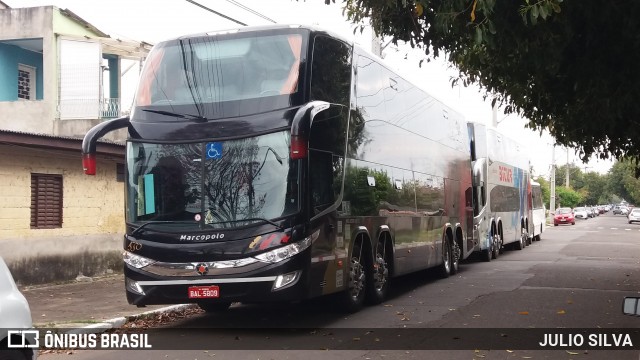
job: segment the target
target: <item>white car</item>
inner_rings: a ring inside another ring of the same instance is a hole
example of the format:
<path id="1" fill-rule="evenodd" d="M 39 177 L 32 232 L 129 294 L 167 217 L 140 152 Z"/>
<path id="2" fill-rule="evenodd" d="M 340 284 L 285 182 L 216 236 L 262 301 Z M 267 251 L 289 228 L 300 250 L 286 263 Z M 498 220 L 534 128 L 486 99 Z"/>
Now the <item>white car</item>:
<path id="1" fill-rule="evenodd" d="M 574 209 L 574 214 L 575 218 L 577 218 L 588 219 L 589 217 L 587 210 L 587 208 L 583 207 L 578 207 Z"/>
<path id="2" fill-rule="evenodd" d="M 628 215 L 628 220 L 629 224 L 633 223 L 634 222 L 640 222 L 640 208 L 635 208 L 631 210 L 631 211 Z"/>
<path id="3" fill-rule="evenodd" d="M 13 359 L 17 360 L 36 359 L 37 355 L 37 349 L 25 348 L 16 348 L 8 349 L 9 340 L 8 337 L 9 330 L 18 330 L 22 329 L 27 330 L 32 329 L 32 319 L 30 309 L 27 301 L 24 296 L 20 293 L 4 260 L 0 256 L 0 359 Z M 11 344 L 18 344 L 22 342 L 22 336 L 18 339 L 13 338 Z M 35 342 L 27 336 L 25 342 Z"/>

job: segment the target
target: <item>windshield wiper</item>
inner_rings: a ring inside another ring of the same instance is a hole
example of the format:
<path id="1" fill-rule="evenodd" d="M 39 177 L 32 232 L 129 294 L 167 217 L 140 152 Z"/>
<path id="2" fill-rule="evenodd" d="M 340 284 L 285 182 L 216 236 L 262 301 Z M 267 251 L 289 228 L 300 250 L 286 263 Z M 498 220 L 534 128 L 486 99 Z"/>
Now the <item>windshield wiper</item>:
<path id="1" fill-rule="evenodd" d="M 275 226 L 276 227 L 281 230 L 285 230 L 283 229 L 285 228 L 272 221 L 265 218 L 261 218 L 259 217 L 257 218 L 253 218 L 243 219 L 246 221 L 262 221 L 270 224 Z"/>
<path id="2" fill-rule="evenodd" d="M 192 221 L 188 221 L 182 220 L 184 221 L 174 220 L 167 220 L 161 221 L 151 220 L 144 223 L 143 223 L 133 230 L 129 236 L 134 236 L 140 232 L 143 228 L 150 224 L 160 224 L 179 223 L 193 223 Z"/>
<path id="3" fill-rule="evenodd" d="M 256 218 L 252 218 L 233 220 L 229 220 L 221 221 L 213 223 L 206 224 L 206 225 L 210 225 L 224 223 L 230 223 L 245 222 L 256 221 L 260 221 L 271 224 L 280 230 L 284 230 L 285 228 L 272 221 L 265 218 L 257 217 Z"/>
<path id="4" fill-rule="evenodd" d="M 146 109 L 142 109 L 142 111 L 155 113 L 163 115 L 172 116 L 184 119 L 202 122 L 205 122 L 209 120 L 205 117 L 199 115 L 187 114 L 177 113 L 168 111 L 160 110 Z"/>

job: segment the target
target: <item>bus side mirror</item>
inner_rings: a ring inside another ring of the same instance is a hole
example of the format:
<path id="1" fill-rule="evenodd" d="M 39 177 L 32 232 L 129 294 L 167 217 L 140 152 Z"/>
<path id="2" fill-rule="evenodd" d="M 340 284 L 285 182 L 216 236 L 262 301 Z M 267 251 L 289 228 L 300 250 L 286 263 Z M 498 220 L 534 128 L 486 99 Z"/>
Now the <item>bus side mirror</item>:
<path id="1" fill-rule="evenodd" d="M 121 117 L 101 123 L 91 128 L 83 138 L 82 147 L 82 161 L 83 169 L 86 175 L 96 175 L 96 155 L 97 141 L 108 133 L 128 126 L 130 123 L 129 117 Z"/>
<path id="2" fill-rule="evenodd" d="M 298 108 L 293 118 L 291 126 L 291 159 L 301 159 L 307 156 L 309 136 L 310 130 L 313 122 L 316 117 L 323 119 L 329 118 L 333 116 L 338 115 L 343 111 L 344 106 L 337 104 L 333 104 L 322 101 L 312 101 Z"/>
<path id="3" fill-rule="evenodd" d="M 623 313 L 626 315 L 636 316 L 640 316 L 640 297 L 625 297 L 623 303 Z"/>

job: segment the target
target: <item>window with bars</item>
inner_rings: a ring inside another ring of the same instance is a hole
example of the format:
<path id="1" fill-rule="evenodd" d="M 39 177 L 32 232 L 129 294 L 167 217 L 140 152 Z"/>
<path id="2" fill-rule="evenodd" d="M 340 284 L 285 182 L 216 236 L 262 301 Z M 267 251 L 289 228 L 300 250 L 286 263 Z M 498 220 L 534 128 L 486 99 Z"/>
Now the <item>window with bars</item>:
<path id="1" fill-rule="evenodd" d="M 26 100 L 35 100 L 35 86 L 36 88 L 35 80 L 35 68 L 22 64 L 18 64 L 18 98 Z"/>
<path id="2" fill-rule="evenodd" d="M 40 174 L 31 174 L 31 221 L 30 226 L 35 229 L 56 228 L 62 227 L 63 190 L 62 175 Z"/>

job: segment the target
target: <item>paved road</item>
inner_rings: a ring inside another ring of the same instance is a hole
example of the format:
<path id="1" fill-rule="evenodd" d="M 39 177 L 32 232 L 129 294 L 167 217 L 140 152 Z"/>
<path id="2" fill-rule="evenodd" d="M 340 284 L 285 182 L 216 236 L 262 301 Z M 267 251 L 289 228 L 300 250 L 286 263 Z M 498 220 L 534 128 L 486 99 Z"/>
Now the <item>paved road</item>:
<path id="1" fill-rule="evenodd" d="M 199 359 L 203 358 L 258 359 L 325 359 L 329 358 L 342 359 L 559 359 L 576 358 L 601 359 L 639 359 L 639 351 L 581 351 L 479 350 L 474 349 L 451 351 L 400 350 L 431 341 L 438 334 L 450 335 L 471 328 L 501 329 L 520 328 L 575 328 L 586 329 L 613 328 L 640 329 L 640 318 L 621 315 L 621 303 L 624 296 L 638 295 L 640 287 L 640 224 L 629 225 L 623 216 L 603 215 L 571 225 L 547 228 L 542 240 L 521 251 L 505 251 L 498 259 L 488 263 L 472 260 L 463 265 L 459 274 L 448 279 L 438 279 L 434 272 L 422 272 L 396 280 L 390 298 L 384 304 L 366 308 L 359 313 L 347 316 L 333 310 L 330 299 L 320 299 L 298 304 L 262 305 L 238 305 L 223 315 L 199 315 L 171 326 L 177 333 L 163 339 L 164 343 L 188 348 L 190 343 L 195 343 L 194 348 L 209 347 L 209 350 L 161 350 L 120 353 L 115 351 L 80 351 L 73 354 L 73 359 L 114 359 L 123 357 L 145 359 Z M 295 338 L 282 330 L 274 330 L 270 333 L 249 334 L 243 329 L 264 328 L 319 328 L 309 348 L 322 348 L 353 349 L 332 351 L 315 350 L 248 350 L 253 347 L 287 348 Z M 366 333 L 349 338 L 338 338 L 342 328 L 355 328 Z M 382 343 L 397 350 L 370 350 Z M 213 327 L 227 327 L 225 331 L 212 332 L 204 329 Z M 69 355 L 47 355 L 41 358 L 69 358 Z M 367 345 L 368 336 L 377 337 L 373 345 Z M 222 347 L 246 350 L 242 351 L 219 351 Z M 405 329 L 419 329 L 412 332 Z"/>

